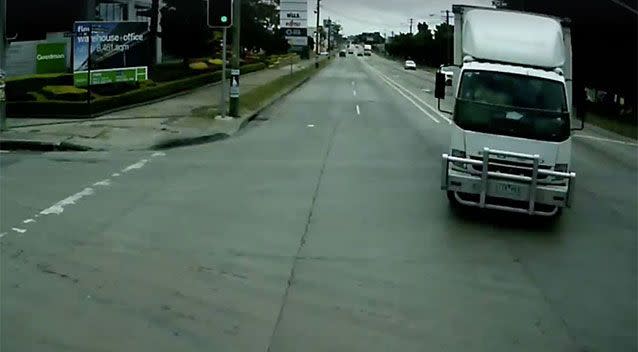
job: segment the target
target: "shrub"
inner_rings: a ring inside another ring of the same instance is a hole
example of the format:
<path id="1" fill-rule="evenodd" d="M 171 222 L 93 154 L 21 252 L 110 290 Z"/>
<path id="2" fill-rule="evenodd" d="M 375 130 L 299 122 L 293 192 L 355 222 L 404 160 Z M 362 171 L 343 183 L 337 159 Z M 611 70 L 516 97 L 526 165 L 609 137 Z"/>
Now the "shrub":
<path id="1" fill-rule="evenodd" d="M 157 83 L 151 80 L 139 82 L 139 89 L 112 96 L 102 96 L 96 97 L 91 105 L 91 110 L 93 114 L 131 105 L 142 103 L 185 91 L 207 84 L 221 81 L 221 71 L 196 74 L 178 80 Z M 32 117 L 48 117 L 71 118 L 85 117 L 88 113 L 88 105 L 81 100 L 86 99 L 86 90 L 78 89 L 85 92 L 80 101 L 58 101 L 44 100 L 49 97 L 35 93 L 33 94 L 42 98 L 35 101 L 10 101 L 7 107 L 9 115 L 13 117 L 27 116 Z M 248 65 L 241 67 L 242 74 L 246 74 L 264 69 L 266 65 L 262 63 Z"/>
<path id="2" fill-rule="evenodd" d="M 100 85 L 96 85 L 91 87 L 91 92 L 94 93 L 105 96 L 112 96 L 120 94 L 137 89 L 140 85 L 139 82 L 119 82 L 113 83 Z"/>
<path id="3" fill-rule="evenodd" d="M 52 100 L 73 101 L 79 101 L 86 100 L 88 91 L 86 89 L 78 88 L 71 86 L 65 85 L 63 86 L 46 86 L 42 88 L 42 93 L 48 98 Z"/>
<path id="4" fill-rule="evenodd" d="M 47 74 L 45 75 L 34 75 L 12 78 L 6 80 L 6 93 L 8 101 L 27 101 L 32 99 L 28 93 L 29 92 L 36 92 L 41 90 L 44 86 L 53 85 L 66 85 L 73 86 L 73 75 L 69 74 Z"/>
<path id="5" fill-rule="evenodd" d="M 205 62 L 195 62 L 188 65 L 191 70 L 199 71 L 203 71 L 208 70 L 209 67 L 208 66 Z"/>

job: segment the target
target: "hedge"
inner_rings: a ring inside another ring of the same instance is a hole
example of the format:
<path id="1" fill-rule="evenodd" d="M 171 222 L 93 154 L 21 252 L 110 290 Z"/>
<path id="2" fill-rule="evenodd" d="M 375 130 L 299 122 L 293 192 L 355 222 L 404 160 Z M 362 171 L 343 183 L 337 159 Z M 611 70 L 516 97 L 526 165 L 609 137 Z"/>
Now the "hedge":
<path id="1" fill-rule="evenodd" d="M 221 81 L 221 71 L 216 71 L 169 82 L 155 84 L 148 82 L 142 82 L 139 89 L 113 96 L 102 96 L 94 98 L 90 106 L 91 113 L 96 114 L 118 108 L 146 102 L 161 98 L 208 84 Z M 12 117 L 53 117 L 51 116 L 75 118 L 88 116 L 89 106 L 84 102 L 54 101 L 14 101 L 7 104 L 8 115 Z M 265 69 L 265 64 L 259 63 L 241 67 L 242 75 Z"/>
<path id="2" fill-rule="evenodd" d="M 11 78 L 6 80 L 6 93 L 8 101 L 27 101 L 34 98 L 28 92 L 36 92 L 42 90 L 43 87 L 48 86 L 73 86 L 73 74 L 47 74 L 45 75 L 30 76 Z"/>
<path id="3" fill-rule="evenodd" d="M 53 100 L 74 101 L 82 101 L 87 99 L 88 92 L 86 89 L 78 88 L 74 86 L 69 86 L 66 85 L 62 86 L 46 86 L 42 88 L 42 94 L 49 99 Z"/>

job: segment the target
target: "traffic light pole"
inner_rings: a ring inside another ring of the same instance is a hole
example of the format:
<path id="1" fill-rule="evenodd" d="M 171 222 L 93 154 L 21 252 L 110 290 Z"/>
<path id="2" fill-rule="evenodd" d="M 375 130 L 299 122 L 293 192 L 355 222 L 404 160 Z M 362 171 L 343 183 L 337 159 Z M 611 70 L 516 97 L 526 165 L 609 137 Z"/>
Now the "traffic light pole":
<path id="1" fill-rule="evenodd" d="M 238 0 L 233 0 L 233 40 L 232 47 L 233 51 L 232 64 L 232 68 L 234 72 L 232 78 L 233 90 L 235 91 L 231 94 L 230 101 L 230 116 L 237 118 L 239 117 L 239 91 L 240 61 L 241 47 L 240 43 L 241 21 L 241 5 L 242 1 Z"/>
<path id="2" fill-rule="evenodd" d="M 5 84 L 6 72 L 6 47 L 7 43 L 6 36 L 6 8 L 7 0 L 0 0 L 0 91 L 0 114 L 0 131 L 4 131 L 7 129 L 6 116 L 6 88 Z"/>
<path id="3" fill-rule="evenodd" d="M 226 45 L 227 41 L 227 28 L 223 28 L 222 54 L 222 62 L 223 60 L 222 69 L 221 92 L 220 99 L 219 108 L 221 119 L 226 119 L 226 81 L 227 59 Z"/>

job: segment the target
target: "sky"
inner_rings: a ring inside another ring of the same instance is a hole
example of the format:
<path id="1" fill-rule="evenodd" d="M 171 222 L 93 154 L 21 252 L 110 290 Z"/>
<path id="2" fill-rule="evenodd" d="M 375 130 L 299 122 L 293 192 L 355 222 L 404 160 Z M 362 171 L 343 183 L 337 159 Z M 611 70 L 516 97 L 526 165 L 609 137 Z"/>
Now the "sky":
<path id="1" fill-rule="evenodd" d="M 452 10 L 452 4 L 463 4 L 485 6 L 491 6 L 491 0 L 321 0 L 321 20 L 329 18 L 342 24 L 345 35 L 352 35 L 364 32 L 380 32 L 383 36 L 386 32 L 389 36 L 393 30 L 396 33 L 402 32 L 406 33 L 410 31 L 409 19 L 414 18 L 414 29 L 416 33 L 416 23 L 425 21 L 432 27 L 444 21 L 445 17 L 440 11 Z M 316 6 L 316 0 L 308 0 L 309 14 L 309 26 L 314 27 L 314 10 Z"/>

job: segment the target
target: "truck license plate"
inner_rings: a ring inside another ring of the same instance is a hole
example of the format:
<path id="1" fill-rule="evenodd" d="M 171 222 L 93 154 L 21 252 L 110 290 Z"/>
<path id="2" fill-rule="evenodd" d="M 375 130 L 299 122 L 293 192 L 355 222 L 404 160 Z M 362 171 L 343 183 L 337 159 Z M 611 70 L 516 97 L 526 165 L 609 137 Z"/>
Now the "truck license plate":
<path id="1" fill-rule="evenodd" d="M 521 187 L 517 185 L 507 184 L 497 184 L 496 186 L 496 190 L 499 195 L 515 196 L 518 197 L 521 195 Z"/>

